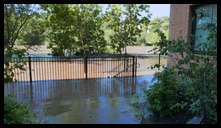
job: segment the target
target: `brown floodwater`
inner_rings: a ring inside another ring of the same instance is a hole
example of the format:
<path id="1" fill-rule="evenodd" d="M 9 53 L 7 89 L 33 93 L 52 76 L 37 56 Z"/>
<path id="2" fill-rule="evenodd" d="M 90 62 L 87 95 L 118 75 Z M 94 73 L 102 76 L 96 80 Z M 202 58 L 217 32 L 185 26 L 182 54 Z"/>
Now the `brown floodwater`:
<path id="1" fill-rule="evenodd" d="M 84 69 L 85 67 L 83 58 L 71 58 L 65 61 L 61 59 L 55 57 L 49 58 L 51 57 L 45 58 L 37 57 L 39 58 L 31 58 L 34 60 L 30 63 L 31 67 L 32 81 L 45 80 L 57 80 L 78 79 L 82 79 L 86 77 L 85 71 Z M 132 58 L 128 59 L 127 57 L 124 61 L 124 58 L 89 58 L 87 64 L 87 77 L 90 78 L 102 78 L 110 76 L 110 77 L 115 76 L 119 77 L 128 76 L 132 76 L 133 72 L 133 62 Z M 156 64 L 159 64 L 159 60 L 158 56 L 145 56 L 141 57 L 137 57 L 136 71 L 136 75 L 143 75 L 152 74 L 160 70 L 157 69 L 151 69 L 150 66 L 152 66 Z M 14 78 L 18 81 L 28 81 L 30 80 L 30 76 L 29 63 L 25 63 L 23 67 L 27 70 L 19 70 L 17 69 L 13 70 L 14 74 L 15 74 Z M 160 62 L 160 64 L 166 66 L 167 64 L 167 57 L 161 57 Z M 26 61 L 21 59 L 16 60 L 17 62 L 21 61 Z M 49 60 L 51 61 L 46 61 Z M 126 61 L 126 66 L 125 64 Z M 10 63 L 13 64 L 15 63 Z"/>

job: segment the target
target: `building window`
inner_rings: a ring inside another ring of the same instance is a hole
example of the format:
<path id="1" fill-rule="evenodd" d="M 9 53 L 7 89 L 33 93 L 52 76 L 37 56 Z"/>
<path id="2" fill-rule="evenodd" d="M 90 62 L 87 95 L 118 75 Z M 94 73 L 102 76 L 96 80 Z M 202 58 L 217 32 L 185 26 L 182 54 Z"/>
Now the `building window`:
<path id="1" fill-rule="evenodd" d="M 193 47 L 193 51 L 196 53 L 200 53 L 200 51 L 202 51 L 202 45 L 204 44 L 208 44 L 206 45 L 211 46 L 215 44 L 215 43 L 208 39 L 209 33 L 211 31 L 209 31 L 207 26 L 210 25 L 217 26 L 217 5 L 195 5 L 197 6 L 193 6 L 192 11 L 193 16 L 192 17 L 193 21 L 192 28 L 193 42 L 192 40 Z M 200 44 L 201 46 L 199 46 Z"/>

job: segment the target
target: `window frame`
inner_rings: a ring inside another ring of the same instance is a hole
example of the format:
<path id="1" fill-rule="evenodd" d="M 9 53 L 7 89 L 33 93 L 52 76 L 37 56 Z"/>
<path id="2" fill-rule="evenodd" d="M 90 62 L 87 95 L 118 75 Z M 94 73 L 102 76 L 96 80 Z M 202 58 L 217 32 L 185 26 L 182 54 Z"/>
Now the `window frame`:
<path id="1" fill-rule="evenodd" d="M 195 36 L 196 32 L 196 28 L 195 30 L 196 26 L 196 20 L 197 22 L 196 17 L 196 12 L 195 10 L 201 7 L 207 6 L 210 5 L 216 5 L 214 4 L 195 4 L 191 6 L 190 5 L 191 17 L 191 35 Z M 191 45 L 191 49 L 190 49 L 192 53 L 201 55 L 203 54 L 199 51 L 194 49 L 195 45 L 195 37 L 190 39 L 192 40 L 190 41 Z M 213 56 L 217 56 L 216 53 L 210 53 L 209 55 Z"/>

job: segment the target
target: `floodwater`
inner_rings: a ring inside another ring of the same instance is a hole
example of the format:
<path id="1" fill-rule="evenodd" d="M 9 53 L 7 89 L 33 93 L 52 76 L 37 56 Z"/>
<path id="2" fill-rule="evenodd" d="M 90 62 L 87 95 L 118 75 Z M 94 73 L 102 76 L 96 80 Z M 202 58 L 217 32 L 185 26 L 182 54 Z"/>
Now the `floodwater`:
<path id="1" fill-rule="evenodd" d="M 65 59 L 67 58 L 51 57 L 46 58 L 42 57 L 37 57 L 39 58 L 31 58 L 33 59 L 31 63 L 25 63 L 24 66 L 25 70 L 26 71 L 17 69 L 13 70 L 14 74 L 15 74 L 14 79 L 18 80 L 19 81 L 23 81 L 30 80 L 30 70 L 31 68 L 32 79 L 33 81 L 44 80 L 58 80 L 77 79 L 81 79 L 86 77 L 85 71 L 85 62 L 84 58 L 71 58 Z M 134 70 L 136 75 L 142 75 L 153 74 L 157 72 L 162 70 L 155 69 L 151 69 L 150 67 L 156 65 L 154 64 L 159 64 L 159 60 L 158 56 L 139 56 L 141 57 L 137 57 L 135 64 L 132 58 L 133 57 L 125 58 L 109 58 L 111 57 L 103 58 L 88 58 L 87 65 L 87 77 L 90 78 L 111 77 L 115 76 L 119 77 L 128 76 L 132 76 Z M 160 62 L 160 64 L 166 66 L 167 64 L 167 57 L 161 57 Z M 16 59 L 13 61 L 17 62 L 21 61 L 22 62 L 27 61 L 27 57 L 22 59 Z M 132 67 L 136 67 L 136 69 L 134 68 Z M 15 63 L 10 63 L 13 64 Z"/>
<path id="2" fill-rule="evenodd" d="M 130 105 L 133 95 L 142 95 L 144 89 L 147 89 L 151 83 L 150 82 L 154 75 L 145 75 L 143 76 L 138 76 L 134 78 L 130 77 L 114 78 L 104 78 L 92 79 L 84 80 L 86 79 L 64 80 L 56 80 L 40 81 L 36 81 L 31 84 L 28 82 L 22 82 L 6 84 L 5 83 L 4 92 L 5 95 L 9 94 L 13 94 L 16 98 L 17 101 L 27 104 L 32 111 L 36 113 L 36 119 L 43 123 L 52 124 L 137 124 L 141 122 L 135 118 L 134 113 L 130 109 Z"/>

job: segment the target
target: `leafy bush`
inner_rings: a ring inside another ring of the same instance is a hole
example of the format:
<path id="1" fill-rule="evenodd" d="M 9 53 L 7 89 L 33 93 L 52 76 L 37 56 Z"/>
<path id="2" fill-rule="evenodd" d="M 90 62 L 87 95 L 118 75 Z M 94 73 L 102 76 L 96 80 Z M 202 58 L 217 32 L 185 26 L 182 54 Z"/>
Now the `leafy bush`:
<path id="1" fill-rule="evenodd" d="M 25 70 L 24 65 L 25 62 L 20 62 L 12 63 L 13 56 L 17 56 L 19 58 L 23 57 L 26 53 L 26 50 L 24 49 L 20 49 L 12 48 L 14 49 L 7 50 L 4 54 L 4 82 L 10 82 L 15 81 L 14 76 L 15 75 L 13 71 L 16 69 L 23 70 Z"/>
<path id="2" fill-rule="evenodd" d="M 212 26 L 212 28 L 210 23 L 208 26 L 208 30 L 212 29 L 212 33 L 209 34 L 208 39 L 209 44 L 207 43 L 200 44 L 195 48 L 200 48 L 200 54 L 196 54 L 194 53 L 190 42 L 186 42 L 182 40 L 167 40 L 159 30 L 159 34 L 162 35 L 162 40 L 157 43 L 158 47 L 156 50 L 162 55 L 173 54 L 177 62 L 173 66 L 165 68 L 164 71 L 155 74 L 155 78 L 153 79 L 158 81 L 152 85 L 150 89 L 145 91 L 146 97 L 146 101 L 148 101 L 150 105 L 149 107 L 157 117 L 169 117 L 181 112 L 186 113 L 192 115 L 202 115 L 207 122 L 217 122 L 217 60 L 216 56 L 217 50 L 216 31 L 214 31 L 216 27 Z M 159 65 L 154 66 L 159 68 Z"/>
<path id="3" fill-rule="evenodd" d="M 204 115 L 205 119 L 217 120 L 217 74 L 216 67 L 211 60 L 204 63 L 200 65 L 196 65 L 192 60 L 187 63 L 181 59 L 185 64 L 189 64 L 190 68 L 181 68 L 179 65 L 179 69 L 174 67 L 170 68 L 165 68 L 164 71 L 155 74 L 155 78 L 158 82 L 151 86 L 150 89 L 145 91 L 146 97 L 150 104 L 150 108 L 154 113 L 156 115 L 160 117 L 165 117 L 172 116 L 177 113 L 181 112 L 190 113 L 196 115 Z"/>
<path id="4" fill-rule="evenodd" d="M 4 98 L 4 124 L 25 124 L 36 123 L 36 122 L 31 120 L 30 117 L 31 119 L 34 115 L 33 113 L 28 110 L 27 106 L 21 103 L 16 102 L 12 96 L 9 95 Z"/>
<path id="5" fill-rule="evenodd" d="M 167 116 L 171 116 L 175 113 L 183 111 L 186 109 L 188 102 L 187 102 L 189 97 L 187 92 L 188 90 L 187 86 L 188 82 L 185 82 L 181 77 L 177 77 L 176 73 L 170 68 L 165 68 L 165 70 L 160 73 L 155 74 L 155 78 L 152 80 L 156 80 L 156 78 L 158 82 L 152 86 L 151 86 L 149 90 L 145 90 L 145 93 L 147 97 L 147 99 L 151 105 L 150 108 L 157 116 L 163 117 Z"/>
<path id="6" fill-rule="evenodd" d="M 141 97 L 136 95 L 136 96 L 133 97 L 131 103 L 129 104 L 133 107 L 129 108 L 132 109 L 130 110 L 134 112 L 136 118 L 142 122 L 146 118 L 150 115 L 151 115 L 151 113 L 146 106 L 147 106 L 148 102 L 145 100 L 145 96 L 143 96 Z"/>

